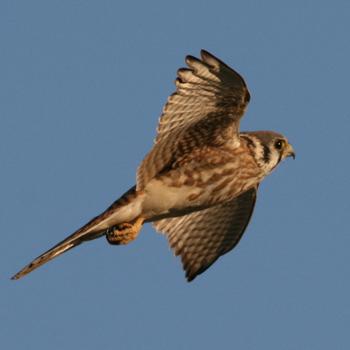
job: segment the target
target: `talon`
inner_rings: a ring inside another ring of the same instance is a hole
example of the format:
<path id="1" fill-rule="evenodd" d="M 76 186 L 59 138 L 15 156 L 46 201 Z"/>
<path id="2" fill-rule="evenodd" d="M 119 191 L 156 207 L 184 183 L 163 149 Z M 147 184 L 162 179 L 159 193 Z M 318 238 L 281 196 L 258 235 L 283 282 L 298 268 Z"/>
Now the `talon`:
<path id="1" fill-rule="evenodd" d="M 106 234 L 106 238 L 109 243 L 113 245 L 122 245 L 127 244 L 137 238 L 142 226 L 144 219 L 142 218 L 138 218 L 132 223 L 124 223 L 114 226 L 107 230 Z"/>

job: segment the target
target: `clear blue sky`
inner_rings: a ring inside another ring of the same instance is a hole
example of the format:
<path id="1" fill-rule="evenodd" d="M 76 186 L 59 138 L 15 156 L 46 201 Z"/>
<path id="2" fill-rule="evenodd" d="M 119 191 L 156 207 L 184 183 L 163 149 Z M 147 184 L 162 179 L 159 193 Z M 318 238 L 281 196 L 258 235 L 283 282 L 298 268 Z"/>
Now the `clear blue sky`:
<path id="1" fill-rule="evenodd" d="M 0 341 L 2 349 L 168 349 L 350 349 L 349 208 L 349 151 L 350 5 L 348 1 L 179 1 L 2 1 L 0 5 L 0 146 L 1 186 L 0 213 L 1 227 L 0 266 Z M 198 54 L 201 47 L 211 51 L 240 72 L 247 80 L 252 99 L 241 129 L 271 129 L 284 133 L 295 147 L 298 158 L 284 162 L 261 186 L 254 217 L 240 245 L 192 283 L 186 283 L 179 260 L 173 256 L 164 238 L 147 225 L 137 241 L 126 247 L 109 246 L 103 239 L 83 245 L 48 264 L 20 281 L 10 281 L 9 277 L 31 259 L 62 239 L 106 207 L 135 182 L 136 167 L 151 145 L 162 106 L 173 89 L 176 70 L 183 65 L 185 54 Z"/>

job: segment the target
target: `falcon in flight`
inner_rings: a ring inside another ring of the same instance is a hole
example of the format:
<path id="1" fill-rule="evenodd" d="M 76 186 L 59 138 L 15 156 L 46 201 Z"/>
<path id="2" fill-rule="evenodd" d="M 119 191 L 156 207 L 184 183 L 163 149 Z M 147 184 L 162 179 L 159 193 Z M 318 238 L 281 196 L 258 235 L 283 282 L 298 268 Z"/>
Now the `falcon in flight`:
<path id="1" fill-rule="evenodd" d="M 235 247 L 242 236 L 250 220 L 254 207 L 259 184 L 281 161 L 290 156 L 295 157 L 294 150 L 284 135 L 270 131 L 239 132 L 239 124 L 250 99 L 249 91 L 243 79 L 239 74 L 209 52 L 202 50 L 200 59 L 190 56 L 186 56 L 187 67 L 177 70 L 176 91 L 169 97 L 159 121 L 158 131 L 153 148 L 146 156 L 138 168 L 136 184 L 103 212 L 64 240 L 35 259 L 11 278 L 19 279 L 50 260 L 86 241 L 105 236 L 108 242 L 116 245 L 127 244 L 136 238 L 144 223 L 152 222 L 156 230 L 165 234 L 175 254 L 180 256 L 189 282 L 207 269 L 221 256 Z"/>

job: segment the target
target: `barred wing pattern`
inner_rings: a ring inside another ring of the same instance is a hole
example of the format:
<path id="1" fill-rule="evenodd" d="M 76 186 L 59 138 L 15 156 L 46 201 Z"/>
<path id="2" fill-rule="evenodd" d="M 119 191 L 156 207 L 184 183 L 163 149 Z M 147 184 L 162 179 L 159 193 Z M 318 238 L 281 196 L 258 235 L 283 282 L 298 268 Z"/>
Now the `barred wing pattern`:
<path id="1" fill-rule="evenodd" d="M 190 281 L 210 267 L 219 257 L 233 249 L 239 241 L 243 234 L 250 220 L 255 205 L 256 199 L 257 188 L 252 188 L 239 196 L 229 203 L 224 203 L 180 217 L 165 219 L 153 223 L 156 230 L 163 233 L 167 236 L 170 245 L 176 255 L 180 255 L 188 281 Z"/>
<path id="2" fill-rule="evenodd" d="M 250 98 L 248 90 L 242 77 L 236 72 L 210 53 L 201 50 L 201 60 L 191 56 L 186 57 L 187 68 L 182 68 L 178 70 L 176 82 L 176 92 L 169 97 L 159 121 L 158 132 L 153 149 L 145 158 L 138 169 L 137 178 L 137 189 L 142 190 L 148 182 L 173 160 L 177 153 L 179 142 L 186 143 L 185 151 L 189 151 L 195 146 L 204 146 L 209 143 L 213 143 L 213 132 L 209 132 L 212 127 L 216 129 L 215 136 L 221 139 L 221 143 L 228 142 L 239 144 L 238 131 L 240 119 L 243 115 Z M 192 138 L 197 141 L 191 143 Z M 202 128 L 198 127 L 202 123 Z"/>

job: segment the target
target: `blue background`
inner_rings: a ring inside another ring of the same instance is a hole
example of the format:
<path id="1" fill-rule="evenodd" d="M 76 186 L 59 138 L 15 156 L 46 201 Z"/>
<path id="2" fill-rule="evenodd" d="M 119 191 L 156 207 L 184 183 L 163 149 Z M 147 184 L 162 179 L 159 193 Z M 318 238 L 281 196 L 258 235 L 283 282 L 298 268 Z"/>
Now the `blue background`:
<path id="1" fill-rule="evenodd" d="M 349 349 L 350 293 L 349 268 L 349 117 L 350 6 L 348 1 L 179 1 L 2 1 L 0 7 L 0 144 L 1 190 L 0 209 L 1 231 L 0 264 L 0 343 L 4 349 Z M 173 89 L 176 69 L 184 65 L 185 54 L 198 54 L 201 47 L 209 50 L 240 72 L 247 81 L 252 97 L 242 128 L 247 130 L 270 129 L 284 133 L 295 147 L 298 159 L 285 161 L 262 185 L 253 219 L 239 246 L 191 284 L 185 281 L 179 260 L 171 253 L 165 238 L 146 225 L 138 240 L 126 247 L 112 247 L 102 239 L 78 247 L 19 281 L 10 281 L 9 277 L 30 260 L 59 241 L 104 209 L 134 183 L 137 165 L 151 146 L 162 106 Z"/>

